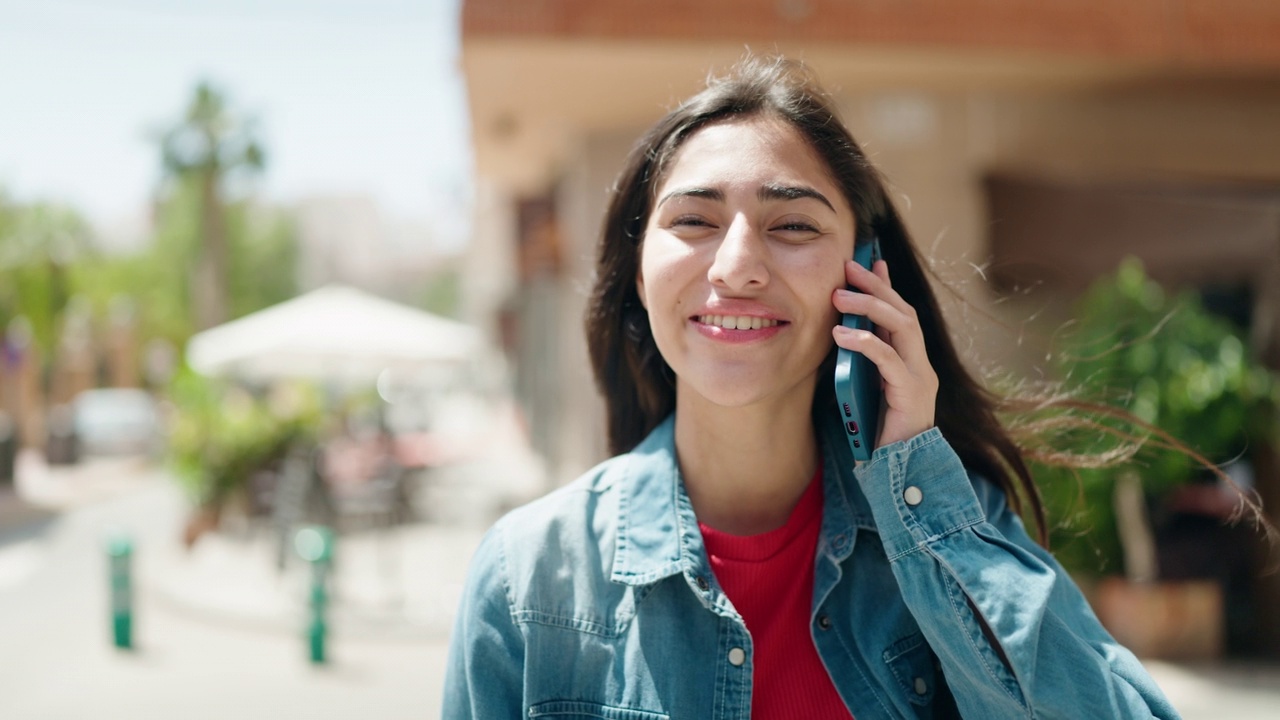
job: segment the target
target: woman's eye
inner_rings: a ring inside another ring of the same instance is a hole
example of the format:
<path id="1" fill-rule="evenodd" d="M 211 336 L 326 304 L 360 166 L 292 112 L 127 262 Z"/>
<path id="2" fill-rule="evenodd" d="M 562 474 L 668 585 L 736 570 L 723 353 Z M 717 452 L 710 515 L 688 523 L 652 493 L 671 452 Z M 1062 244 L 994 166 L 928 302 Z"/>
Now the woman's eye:
<path id="1" fill-rule="evenodd" d="M 711 223 L 698 216 L 679 216 L 671 222 L 672 227 L 682 226 L 705 227 L 710 227 Z"/>
<path id="2" fill-rule="evenodd" d="M 775 231 L 784 232 L 817 234 L 819 232 L 818 228 L 810 224 L 802 222 L 786 222 L 775 227 Z"/>

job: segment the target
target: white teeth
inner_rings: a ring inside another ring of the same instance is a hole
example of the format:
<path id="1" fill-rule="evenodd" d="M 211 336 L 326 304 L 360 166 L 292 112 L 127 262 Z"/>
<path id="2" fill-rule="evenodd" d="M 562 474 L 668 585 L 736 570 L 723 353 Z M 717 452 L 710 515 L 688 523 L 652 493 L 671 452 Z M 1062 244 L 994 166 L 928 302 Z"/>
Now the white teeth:
<path id="1" fill-rule="evenodd" d="M 758 317 L 742 316 L 702 315 L 698 317 L 699 322 L 732 330 L 755 330 L 772 327 L 778 324 L 777 320 Z"/>

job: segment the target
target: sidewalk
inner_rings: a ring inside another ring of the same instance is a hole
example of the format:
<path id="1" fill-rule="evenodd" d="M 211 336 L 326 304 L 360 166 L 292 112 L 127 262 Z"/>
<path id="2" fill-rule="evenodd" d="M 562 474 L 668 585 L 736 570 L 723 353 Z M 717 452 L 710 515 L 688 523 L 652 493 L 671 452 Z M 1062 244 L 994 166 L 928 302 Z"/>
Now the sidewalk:
<path id="1" fill-rule="evenodd" d="M 439 642 L 448 638 L 469 559 L 486 528 L 478 523 L 435 524 L 417 523 L 343 534 L 337 537 L 331 587 L 330 628 L 335 638 Z M 238 527 L 205 533 L 190 550 L 183 546 L 176 531 L 170 541 L 143 543 L 135 548 L 135 577 L 142 602 L 153 601 L 171 611 L 210 622 L 291 635 L 299 634 L 307 616 L 311 568 L 294 552 L 290 537 L 283 571 L 278 568 L 279 537 L 268 522 Z M 36 451 L 24 451 L 19 457 L 15 490 L 0 492 L 0 534 L 54 518 L 59 514 L 143 491 L 160 495 L 161 518 L 151 520 L 179 528 L 190 506 L 169 474 L 142 458 L 96 459 L 72 466 L 48 466 Z"/>
<path id="2" fill-rule="evenodd" d="M 1144 665 L 1172 703 L 1186 720 L 1270 720 L 1280 717 L 1280 664 L 1259 664 L 1234 661 L 1182 665 L 1156 660 L 1144 660 Z"/>
<path id="3" fill-rule="evenodd" d="M 65 488 L 84 485 L 71 473 L 67 473 L 67 482 L 49 482 L 53 474 L 38 451 L 24 448 L 17 456 L 15 466 L 15 477 L 12 483 L 0 483 L 0 539 L 15 535 L 21 535 L 55 518 L 58 513 L 72 505 Z"/>
<path id="4" fill-rule="evenodd" d="M 56 516 L 56 512 L 47 508 L 33 504 L 25 499 L 15 488 L 4 484 L 0 484 L 0 540 L 12 534 L 20 534 L 26 532 L 31 527 L 40 525 Z"/>
<path id="5" fill-rule="evenodd" d="M 484 528 L 411 525 L 381 533 L 363 533 L 339 539 L 333 622 L 335 641 L 446 643 L 468 562 Z M 146 572 L 153 579 L 151 587 L 158 600 L 211 621 L 294 635 L 300 633 L 307 576 L 304 564 L 295 560 L 283 575 L 274 572 L 274 548 L 268 533 L 239 536 L 223 533 L 204 537 L 191 554 L 157 558 Z M 1269 720 L 1280 717 L 1280 665 L 1229 662 L 1188 665 L 1147 659 L 1144 664 L 1186 720 Z"/>
<path id="6" fill-rule="evenodd" d="M 19 485 L 25 505 L 47 514 L 145 493 L 149 518 L 165 531 L 149 533 L 150 541 L 140 541 L 135 554 L 139 603 L 175 620 L 190 619 L 193 626 L 247 630 L 253 637 L 278 638 L 290 649 L 302 632 L 307 610 L 308 568 L 292 551 L 284 572 L 276 571 L 276 539 L 269 526 L 232 528 L 204 535 L 190 552 L 182 547 L 176 530 L 188 507 L 173 479 L 154 467 L 124 461 L 94 462 L 71 468 L 43 468 L 31 461 Z M 350 533 L 337 539 L 330 626 L 334 642 L 343 646 L 343 656 L 366 651 L 379 656 L 409 651 L 441 663 L 470 556 L 485 531 L 482 524 L 413 524 L 385 530 Z M 1144 664 L 1186 720 L 1262 720 L 1280 717 L 1280 664 L 1263 665 L 1229 662 L 1189 666 L 1152 660 Z M 230 638 L 243 633 L 222 633 Z"/>
<path id="7" fill-rule="evenodd" d="M 335 642 L 407 642 L 443 645 L 448 639 L 467 564 L 483 530 L 411 525 L 379 535 L 367 533 L 340 539 L 335 602 L 332 623 Z M 305 613 L 306 568 L 296 560 L 282 576 L 274 572 L 273 548 L 267 534 L 239 539 L 224 533 L 204 537 L 189 556 L 157 557 L 151 566 L 143 565 L 157 600 L 212 621 L 297 636 Z M 1280 717 L 1280 666 L 1230 662 L 1190 665 L 1149 660 L 1143 662 L 1185 720 L 1270 720 Z"/>
<path id="8" fill-rule="evenodd" d="M 483 533 L 481 529 L 415 524 L 343 535 L 337 538 L 331 584 L 332 600 L 329 624 L 336 639 L 442 642 L 448 638 L 470 558 Z M 167 608 L 219 623 L 292 635 L 300 633 L 306 620 L 311 568 L 290 549 L 283 572 L 277 566 L 278 539 L 267 527 L 240 534 L 217 532 L 204 535 L 189 552 L 176 543 L 139 554 L 138 577 L 148 593 Z"/>
<path id="9" fill-rule="evenodd" d="M 32 512 L 50 515 L 114 498 L 154 483 L 160 471 L 147 458 L 135 457 L 94 459 L 73 465 L 57 466 L 48 465 L 40 451 L 28 448 L 20 451 L 16 459 L 14 490 L 19 501 Z"/>

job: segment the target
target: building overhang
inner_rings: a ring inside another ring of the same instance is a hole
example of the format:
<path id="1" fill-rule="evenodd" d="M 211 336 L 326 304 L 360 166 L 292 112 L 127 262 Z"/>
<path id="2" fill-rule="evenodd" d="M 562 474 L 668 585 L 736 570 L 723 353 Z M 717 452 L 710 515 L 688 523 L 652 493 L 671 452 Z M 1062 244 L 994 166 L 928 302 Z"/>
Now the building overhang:
<path id="1" fill-rule="evenodd" d="M 1174 78 L 1267 78 L 1271 84 L 1280 73 L 1280 6 L 1241 0 L 1147 0 L 1127 4 L 1106 0 L 979 2 L 972 0 L 938 0 L 928 3 L 855 2 L 830 0 L 703 0 L 699 2 L 564 0 L 466 0 L 463 7 L 462 65 L 467 82 L 477 174 L 516 192 L 535 192 L 552 180 L 575 139 L 586 133 L 642 129 L 701 86 L 708 72 L 729 67 L 749 47 L 756 52 L 776 52 L 808 61 L 828 88 L 839 93 L 914 90 L 945 92 L 1020 90 L 1051 92 L 1167 81 Z"/>

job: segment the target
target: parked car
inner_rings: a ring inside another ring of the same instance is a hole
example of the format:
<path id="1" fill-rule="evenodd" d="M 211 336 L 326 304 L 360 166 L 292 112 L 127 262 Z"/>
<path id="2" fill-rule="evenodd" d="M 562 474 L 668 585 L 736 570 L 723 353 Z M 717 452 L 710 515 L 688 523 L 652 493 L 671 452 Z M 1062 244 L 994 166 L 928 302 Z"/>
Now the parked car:
<path id="1" fill-rule="evenodd" d="M 80 456 L 158 455 L 162 449 L 162 428 L 156 402 L 148 392 L 138 389 L 113 388 L 88 390 L 77 395 L 73 402 L 74 426 Z"/>

